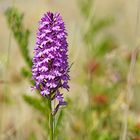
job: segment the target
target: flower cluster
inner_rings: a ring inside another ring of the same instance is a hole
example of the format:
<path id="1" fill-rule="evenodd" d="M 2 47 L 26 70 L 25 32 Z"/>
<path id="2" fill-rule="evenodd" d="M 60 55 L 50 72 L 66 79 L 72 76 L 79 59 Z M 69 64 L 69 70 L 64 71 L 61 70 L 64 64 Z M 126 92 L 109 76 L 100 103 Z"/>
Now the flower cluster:
<path id="1" fill-rule="evenodd" d="M 66 104 L 65 100 L 64 102 L 63 94 L 59 92 L 61 88 L 69 89 L 68 83 L 69 79 L 70 79 L 68 74 L 69 70 L 68 61 L 67 50 L 68 52 L 68 46 L 66 38 L 67 36 L 64 23 L 59 13 L 55 13 L 47 12 L 41 19 L 39 23 L 39 28 L 38 28 L 36 44 L 34 51 L 35 54 L 32 61 L 33 61 L 32 72 L 32 77 L 35 82 L 35 89 L 39 90 L 42 96 L 48 97 L 52 100 L 56 99 L 58 101 L 58 105 L 56 107 L 54 111 L 55 114 L 60 107 L 61 106 Z"/>

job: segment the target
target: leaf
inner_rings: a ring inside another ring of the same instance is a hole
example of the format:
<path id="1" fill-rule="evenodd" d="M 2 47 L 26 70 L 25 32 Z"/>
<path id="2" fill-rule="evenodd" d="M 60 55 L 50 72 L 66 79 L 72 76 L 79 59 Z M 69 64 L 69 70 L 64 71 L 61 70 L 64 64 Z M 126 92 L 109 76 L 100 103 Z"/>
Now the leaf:
<path id="1" fill-rule="evenodd" d="M 43 98 L 32 97 L 27 95 L 24 95 L 23 97 L 25 101 L 33 107 L 33 108 L 37 110 L 45 116 L 48 116 L 48 103 L 46 102 L 48 102 L 46 98 L 45 99 Z"/>
<path id="2" fill-rule="evenodd" d="M 21 70 L 21 73 L 23 77 L 27 78 L 31 78 L 32 74 L 31 73 L 27 68 L 23 67 Z"/>
<path id="3" fill-rule="evenodd" d="M 64 116 L 64 110 L 60 110 L 60 114 L 59 112 L 58 116 L 55 127 L 55 136 L 57 136 L 59 134 L 61 125 L 62 125 L 62 121 Z"/>
<path id="4" fill-rule="evenodd" d="M 112 17 L 106 17 L 104 18 L 96 20 L 98 21 L 94 20 L 94 24 L 91 28 L 92 32 L 96 33 L 103 30 L 104 29 L 108 27 L 114 22 L 114 18 Z"/>
<path id="5" fill-rule="evenodd" d="M 108 27 L 113 23 L 114 23 L 114 18 L 112 17 L 104 17 L 106 18 L 98 19 L 91 19 L 89 27 L 86 32 L 84 36 L 84 39 L 86 43 L 91 43 L 91 45 L 94 41 L 98 34 L 98 33 L 102 31 Z"/>
<path id="6" fill-rule="evenodd" d="M 31 68 L 32 64 L 32 59 L 30 57 L 28 48 L 29 38 L 30 32 L 29 30 L 24 28 L 23 23 L 23 14 L 22 14 L 15 8 L 8 8 L 5 13 L 6 18 L 7 20 L 7 24 L 8 22 L 9 27 L 11 30 L 14 36 L 16 41 L 17 41 L 19 47 L 22 55 L 25 61 L 30 68 Z"/>
<path id="7" fill-rule="evenodd" d="M 116 48 L 116 43 L 114 39 L 110 36 L 106 37 L 101 41 L 100 42 L 96 47 L 97 48 L 96 51 L 92 52 L 95 54 L 94 56 L 102 57 L 103 56 L 112 50 L 112 49 Z"/>

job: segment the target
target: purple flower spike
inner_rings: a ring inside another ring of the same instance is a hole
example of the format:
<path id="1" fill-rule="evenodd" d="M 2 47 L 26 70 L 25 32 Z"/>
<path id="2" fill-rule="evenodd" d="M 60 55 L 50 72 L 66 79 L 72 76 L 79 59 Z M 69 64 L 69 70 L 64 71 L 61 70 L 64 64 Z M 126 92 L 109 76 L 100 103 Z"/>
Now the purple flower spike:
<path id="1" fill-rule="evenodd" d="M 35 82 L 35 87 L 32 89 L 37 89 L 44 97 L 48 97 L 52 100 L 57 100 L 58 102 L 55 109 L 54 110 L 55 114 L 60 107 L 61 106 L 66 104 L 65 100 L 64 102 L 63 94 L 59 93 L 61 88 L 69 89 L 68 82 L 70 79 L 68 73 L 69 72 L 68 59 L 67 53 L 68 49 L 67 48 L 68 46 L 66 38 L 67 36 L 64 23 L 59 13 L 55 13 L 47 12 L 41 19 L 39 23 L 39 28 L 38 28 L 36 44 L 34 51 L 35 54 L 32 61 L 33 61 L 32 72 L 32 77 Z"/>

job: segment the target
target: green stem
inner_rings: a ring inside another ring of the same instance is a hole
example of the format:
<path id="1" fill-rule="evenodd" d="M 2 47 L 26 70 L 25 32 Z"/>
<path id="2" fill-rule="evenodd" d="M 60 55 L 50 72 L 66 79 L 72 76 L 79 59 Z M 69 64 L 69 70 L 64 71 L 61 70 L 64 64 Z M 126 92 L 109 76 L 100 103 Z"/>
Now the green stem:
<path id="1" fill-rule="evenodd" d="M 51 99 L 49 99 L 49 110 L 50 108 L 49 116 L 49 120 L 50 134 L 50 140 L 54 140 L 54 127 L 53 123 L 54 121 L 52 112 L 52 108 Z"/>

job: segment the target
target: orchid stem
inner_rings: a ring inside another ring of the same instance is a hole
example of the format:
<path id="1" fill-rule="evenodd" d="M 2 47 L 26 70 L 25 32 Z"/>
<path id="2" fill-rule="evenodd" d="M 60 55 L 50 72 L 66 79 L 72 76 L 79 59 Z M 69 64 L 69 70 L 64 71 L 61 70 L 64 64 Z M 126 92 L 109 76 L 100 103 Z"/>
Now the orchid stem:
<path id="1" fill-rule="evenodd" d="M 50 129 L 50 140 L 54 140 L 54 124 L 53 126 L 54 121 L 52 112 L 52 108 L 51 99 L 49 99 L 49 107 L 50 111 L 49 118 L 49 123 L 50 127 L 49 125 Z"/>

